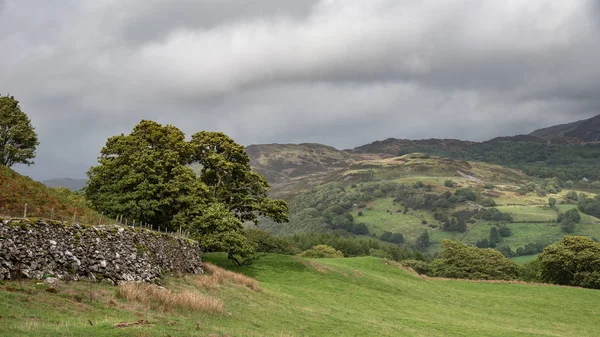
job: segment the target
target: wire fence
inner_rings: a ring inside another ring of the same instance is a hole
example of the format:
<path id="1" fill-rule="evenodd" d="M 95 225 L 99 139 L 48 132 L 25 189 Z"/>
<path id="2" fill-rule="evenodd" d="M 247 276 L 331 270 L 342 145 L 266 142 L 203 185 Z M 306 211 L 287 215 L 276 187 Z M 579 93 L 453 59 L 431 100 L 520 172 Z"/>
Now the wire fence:
<path id="1" fill-rule="evenodd" d="M 166 233 L 179 238 L 190 238 L 190 233 L 182 228 L 175 230 L 171 229 L 164 225 L 156 225 L 144 222 L 128 219 L 118 215 L 116 219 L 107 217 L 102 213 L 99 215 L 90 215 L 85 213 L 78 215 L 76 210 L 66 216 L 64 211 L 60 212 L 55 212 L 53 208 L 48 210 L 33 209 L 35 210 L 28 209 L 27 204 L 25 204 L 22 211 L 0 209 L 0 219 L 7 220 L 14 219 L 34 221 L 36 219 L 40 219 L 73 224 L 83 224 L 98 227 L 104 227 L 109 226 L 137 228 L 154 232 Z"/>

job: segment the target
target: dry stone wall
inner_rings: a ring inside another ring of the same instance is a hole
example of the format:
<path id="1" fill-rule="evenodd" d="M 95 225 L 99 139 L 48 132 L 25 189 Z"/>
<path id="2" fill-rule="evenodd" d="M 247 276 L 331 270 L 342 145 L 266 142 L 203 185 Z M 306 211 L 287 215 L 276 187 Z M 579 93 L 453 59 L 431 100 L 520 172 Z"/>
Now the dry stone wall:
<path id="1" fill-rule="evenodd" d="M 192 240 L 177 238 L 169 234 L 155 232 L 138 228 L 110 226 L 89 226 L 41 220 L 6 219 L 0 221 L 0 280 L 5 279 L 25 278 L 42 279 L 48 277 L 73 280 L 86 279 L 116 283 L 120 281 L 143 281 L 150 282 L 169 272 L 202 273 L 201 253 L 197 243 Z"/>

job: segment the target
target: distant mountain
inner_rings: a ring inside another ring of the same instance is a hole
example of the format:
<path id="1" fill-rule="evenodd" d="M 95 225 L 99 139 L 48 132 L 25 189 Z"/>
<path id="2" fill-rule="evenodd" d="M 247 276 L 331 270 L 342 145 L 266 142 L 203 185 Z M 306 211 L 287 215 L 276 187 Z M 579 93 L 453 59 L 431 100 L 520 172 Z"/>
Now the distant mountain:
<path id="1" fill-rule="evenodd" d="M 416 152 L 432 154 L 452 153 L 453 152 L 463 151 L 469 147 L 478 143 L 475 142 L 458 140 L 456 139 L 432 139 L 414 140 L 389 138 L 382 141 L 376 141 L 366 145 L 360 146 L 348 151 L 352 153 L 377 153 L 388 154 L 394 156 L 399 156 Z"/>
<path id="2" fill-rule="evenodd" d="M 555 141 L 563 143 L 575 143 L 600 142 L 600 115 L 587 119 L 578 121 L 571 123 L 558 125 L 536 130 L 528 135 L 538 137 L 542 139 Z"/>
<path id="3" fill-rule="evenodd" d="M 52 179 L 41 182 L 48 187 L 62 187 L 67 188 L 72 191 L 78 191 L 85 187 L 86 183 L 85 179 L 62 178 L 58 178 L 56 179 Z"/>
<path id="4" fill-rule="evenodd" d="M 318 174 L 341 168 L 347 167 L 350 163 L 354 161 L 351 154 L 326 145 L 310 143 L 304 143 L 300 144 L 271 144 L 251 145 L 245 148 L 250 157 L 253 169 L 263 175 L 270 181 L 274 182 L 312 174 Z"/>

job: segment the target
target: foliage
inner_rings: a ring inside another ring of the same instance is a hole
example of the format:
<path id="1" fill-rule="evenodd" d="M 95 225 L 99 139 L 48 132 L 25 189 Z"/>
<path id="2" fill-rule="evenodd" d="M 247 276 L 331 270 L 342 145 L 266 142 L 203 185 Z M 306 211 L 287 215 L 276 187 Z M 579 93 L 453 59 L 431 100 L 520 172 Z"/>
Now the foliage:
<path id="1" fill-rule="evenodd" d="M 502 241 L 502 237 L 499 232 L 498 228 L 495 226 L 490 227 L 489 238 L 490 243 L 493 243 L 494 246 L 494 248 L 496 244 Z"/>
<path id="2" fill-rule="evenodd" d="M 427 230 L 426 230 L 417 238 L 416 243 L 416 245 L 418 249 L 423 250 L 427 249 L 431 243 L 430 242 L 430 238 L 429 234 Z"/>
<path id="3" fill-rule="evenodd" d="M 476 195 L 474 191 L 470 189 L 462 188 L 464 189 L 457 189 L 454 194 L 456 196 L 459 198 L 460 201 L 461 197 L 465 199 L 463 200 L 475 201 L 476 199 Z"/>
<path id="4" fill-rule="evenodd" d="M 570 236 L 566 236 L 559 242 L 551 245 L 545 248 L 538 258 L 540 265 L 540 276 L 542 280 L 556 284 L 577 286 L 600 289 L 600 244 L 587 237 Z"/>
<path id="5" fill-rule="evenodd" d="M 577 201 L 578 200 L 578 196 L 576 192 L 574 191 L 570 191 L 566 194 L 566 198 L 573 201 Z"/>
<path id="6" fill-rule="evenodd" d="M 303 251 L 317 245 L 328 245 L 340 251 L 347 257 L 375 255 L 379 256 L 382 251 L 384 257 L 397 261 L 412 258 L 428 259 L 426 255 L 414 252 L 404 246 L 401 247 L 395 244 L 386 244 L 374 239 L 358 238 L 349 236 L 345 237 L 331 233 L 323 233 L 319 234 L 313 233 L 306 233 L 304 234 L 297 234 L 281 238 L 287 242 L 289 247 Z"/>
<path id="7" fill-rule="evenodd" d="M 27 214 L 31 217 L 37 217 L 50 218 L 57 220 L 71 221 L 75 217 L 76 222 L 99 223 L 101 215 L 92 209 L 85 197 L 79 193 L 60 188 L 49 188 L 39 182 L 34 181 L 28 177 L 20 175 L 9 168 L 4 166 L 0 166 L 0 215 L 15 216 L 23 216 L 25 203 L 28 207 Z M 106 216 L 102 219 L 107 220 Z"/>
<path id="8" fill-rule="evenodd" d="M 185 228 L 197 239 L 207 251 L 225 251 L 230 258 L 240 265 L 251 260 L 256 244 L 248 240 L 242 231 L 242 223 L 246 221 L 257 222 L 259 216 L 269 217 L 277 223 L 287 221 L 287 205 L 285 201 L 269 199 L 267 195 L 270 186 L 263 177 L 251 171 L 248 156 L 244 148 L 222 133 L 202 132 L 193 135 L 191 142 L 186 142 L 184 133 L 172 125 L 164 126 L 152 121 L 142 120 L 129 135 L 120 135 L 109 138 L 98 159 L 99 165 L 91 168 L 88 174 L 89 180 L 85 190 L 87 196 L 96 209 L 112 217 L 121 216 L 142 223 L 150 223 L 155 226 L 168 227 L 172 230 Z M 187 165 L 196 161 L 200 166 L 199 177 Z"/>
<path id="9" fill-rule="evenodd" d="M 39 144 L 35 129 L 31 124 L 29 117 L 22 111 L 17 100 L 12 96 L 0 96 L 0 165 L 10 167 L 15 164 L 20 163 L 30 165 L 34 163 L 32 160 L 35 156 L 35 152 L 36 148 Z"/>
<path id="10" fill-rule="evenodd" d="M 444 186 L 446 187 L 450 187 L 453 188 L 457 186 L 457 183 L 450 179 L 446 179 L 444 182 Z"/>
<path id="11" fill-rule="evenodd" d="M 247 264 L 253 259 L 253 255 L 257 247 L 256 243 L 248 239 L 242 230 L 243 228 L 240 220 L 232 213 L 227 208 L 224 204 L 218 203 L 213 203 L 204 209 L 200 215 L 191 218 L 188 222 L 184 223 L 182 227 L 191 233 L 192 238 L 198 240 L 202 248 L 206 251 L 211 251 L 226 252 L 231 260 L 240 265 Z M 241 257 L 240 261 L 237 256 Z"/>
<path id="12" fill-rule="evenodd" d="M 191 208 L 198 208 L 209 200 L 207 188 L 186 165 L 189 161 L 189 146 L 186 142 L 183 132 L 173 126 L 163 126 L 153 121 L 141 121 L 129 135 L 120 135 L 109 138 L 98 159 L 99 165 L 91 168 L 88 174 L 89 180 L 85 190 L 88 197 L 96 209 L 112 217 L 121 216 L 137 222 L 166 226 L 170 226 L 176 215 Z"/>
<path id="13" fill-rule="evenodd" d="M 566 233 L 572 233 L 575 231 L 576 227 L 576 222 L 568 218 L 564 218 L 560 223 L 561 229 Z"/>
<path id="14" fill-rule="evenodd" d="M 544 143 L 504 141 L 502 142 L 486 142 L 476 144 L 463 151 L 449 152 L 439 155 L 444 155 L 456 159 L 479 161 L 503 165 L 519 169 L 528 175 L 543 178 L 556 178 L 562 181 L 578 181 L 585 177 L 595 180 L 600 179 L 600 144 L 591 143 L 585 144 L 556 144 L 548 145 Z"/>
<path id="15" fill-rule="evenodd" d="M 600 195 L 599 195 L 594 199 L 588 198 L 584 198 L 578 202 L 578 209 L 582 212 L 586 214 L 591 215 L 596 217 L 600 217 L 600 200 L 598 200 Z"/>
<path id="16" fill-rule="evenodd" d="M 279 237 L 273 235 L 268 232 L 255 228 L 245 228 L 243 232 L 250 242 L 253 242 L 256 246 L 256 252 L 292 255 L 300 254 L 301 250 L 287 238 Z"/>
<path id="17" fill-rule="evenodd" d="M 517 264 L 511 261 L 496 250 L 488 249 L 481 249 L 474 247 L 468 246 L 462 243 L 448 240 L 444 240 L 442 243 L 443 250 L 439 258 L 434 260 L 431 264 L 431 275 L 437 277 L 464 278 L 468 279 L 505 280 L 517 279 L 519 275 L 519 268 Z"/>
<path id="18" fill-rule="evenodd" d="M 551 197 L 549 198 L 548 199 L 548 206 L 552 208 L 554 208 L 556 204 L 557 200 L 555 198 Z"/>
<path id="19" fill-rule="evenodd" d="M 404 243 L 404 238 L 402 234 L 400 233 L 394 233 L 387 231 L 380 236 L 380 240 L 393 243 L 399 244 Z"/>
<path id="20" fill-rule="evenodd" d="M 416 272 L 420 274 L 425 275 L 429 273 L 430 271 L 430 264 L 427 262 L 420 260 L 414 260 L 410 259 L 408 260 L 404 260 L 400 263 L 404 266 L 412 269 Z"/>
<path id="21" fill-rule="evenodd" d="M 317 245 L 308 250 L 301 253 L 300 256 L 310 258 L 342 258 L 344 257 L 343 253 L 330 246 L 324 245 Z"/>
<path id="22" fill-rule="evenodd" d="M 190 143 L 191 157 L 187 160 L 200 166 L 200 179 L 209 189 L 211 196 L 217 202 L 225 204 L 231 212 L 243 222 L 250 221 L 257 223 L 259 216 L 269 217 L 278 223 L 288 222 L 288 209 L 285 201 L 269 199 L 267 195 L 269 190 L 269 185 L 264 177 L 253 171 L 250 166 L 250 159 L 244 147 L 236 143 L 223 133 L 202 131 L 193 135 Z"/>
<path id="23" fill-rule="evenodd" d="M 211 253 L 204 255 L 204 260 L 252 277 L 258 281 L 264 292 L 256 292 L 235 284 L 217 285 L 217 291 L 207 290 L 199 284 L 207 275 L 165 276 L 162 286 L 174 294 L 191 292 L 217 298 L 225 304 L 226 313 L 217 315 L 200 311 L 158 310 L 118 298 L 114 286 L 101 283 L 69 282 L 55 294 L 49 293 L 34 280 L 7 281 L 0 289 L 0 335 L 15 337 L 62 336 L 91 336 L 98 337 L 131 336 L 303 336 L 485 336 L 520 337 L 524 335 L 537 336 L 576 337 L 596 335 L 599 319 L 597 314 L 600 292 L 588 289 L 480 282 L 467 282 L 463 280 L 423 280 L 382 259 L 367 257 L 344 259 L 322 259 L 308 262 L 329 269 L 327 273 L 319 272 L 307 262 L 284 255 L 268 255 L 255 262 L 252 266 L 237 268 L 228 262 L 225 254 Z M 122 328 L 113 327 L 120 322 L 136 322 L 142 319 L 152 323 Z"/>
<path id="24" fill-rule="evenodd" d="M 476 217 L 483 220 L 493 221 L 497 221 L 512 222 L 513 220 L 512 216 L 508 213 L 505 213 L 501 212 L 496 208 L 487 208 L 483 210 L 482 210 L 478 213 L 477 213 Z"/>
<path id="25" fill-rule="evenodd" d="M 481 205 L 485 207 L 492 207 L 496 206 L 496 203 L 494 199 L 492 198 L 486 198 L 481 201 Z"/>

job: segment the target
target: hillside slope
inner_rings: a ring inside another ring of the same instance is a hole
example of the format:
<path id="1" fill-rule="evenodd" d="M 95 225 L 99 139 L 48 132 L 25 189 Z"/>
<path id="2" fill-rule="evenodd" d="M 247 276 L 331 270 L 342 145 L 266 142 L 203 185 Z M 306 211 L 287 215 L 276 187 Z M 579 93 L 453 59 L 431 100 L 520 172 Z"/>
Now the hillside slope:
<path id="1" fill-rule="evenodd" d="M 450 153 L 464 150 L 477 143 L 475 142 L 452 139 L 432 139 L 414 140 L 389 138 L 382 141 L 377 141 L 349 150 L 352 153 L 376 153 L 380 154 L 384 153 L 396 156 L 417 152 L 427 153 L 431 154 Z"/>
<path id="2" fill-rule="evenodd" d="M 556 140 L 563 139 L 564 142 L 571 142 L 575 141 L 586 142 L 596 142 L 600 141 L 600 115 L 587 119 L 565 124 L 557 125 L 533 131 L 529 135 L 548 140 Z"/>
<path id="3" fill-rule="evenodd" d="M 202 276 L 168 277 L 163 284 L 168 290 L 205 294 L 223 301 L 225 310 L 221 313 L 210 313 L 184 308 L 154 307 L 117 297 L 114 286 L 80 283 L 70 283 L 52 293 L 44 291 L 44 287 L 29 283 L 9 282 L 0 289 L 0 335 L 7 336 L 287 336 L 567 336 L 595 336 L 600 322 L 597 312 L 600 292 L 587 289 L 538 285 L 429 279 L 423 279 L 399 268 L 396 264 L 378 258 L 314 259 L 299 259 L 291 256 L 269 255 L 256 261 L 252 266 L 234 269 L 258 280 L 261 291 L 254 291 L 242 286 L 218 285 L 210 290 L 203 288 Z M 204 259 L 227 267 L 226 257 L 220 254 L 208 254 Z M 114 326 L 120 322 L 141 322 L 120 328 Z"/>
<path id="4" fill-rule="evenodd" d="M 23 176 L 4 166 L 0 166 L 0 216 L 23 216 L 25 204 L 27 204 L 27 213 L 28 217 L 40 217 L 57 219 L 62 220 L 72 220 L 75 214 L 76 220 L 89 221 L 96 221 L 101 216 L 89 207 L 82 196 L 72 193 L 65 189 L 58 189 L 50 188 L 39 182 L 37 182 L 28 177 Z"/>

